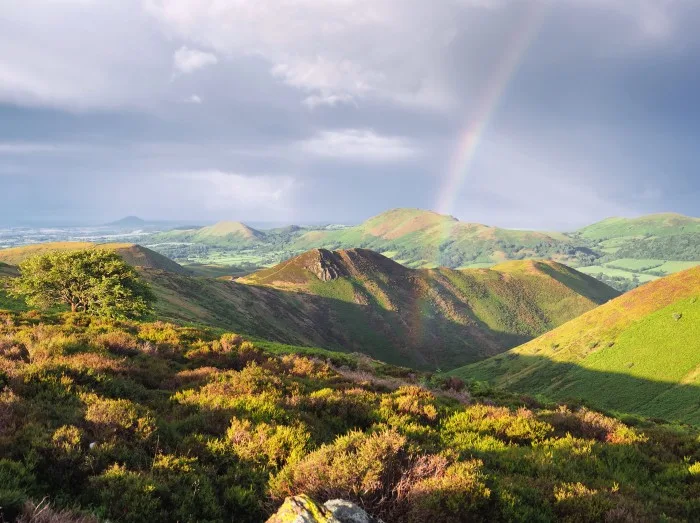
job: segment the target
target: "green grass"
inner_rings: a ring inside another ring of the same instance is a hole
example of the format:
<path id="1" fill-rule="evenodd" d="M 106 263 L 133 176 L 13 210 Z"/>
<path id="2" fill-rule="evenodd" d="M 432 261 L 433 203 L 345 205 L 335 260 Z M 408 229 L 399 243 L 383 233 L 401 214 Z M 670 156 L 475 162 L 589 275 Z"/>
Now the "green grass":
<path id="1" fill-rule="evenodd" d="M 524 345 L 497 357 L 453 371 L 459 377 L 487 381 L 514 391 L 541 394 L 554 399 L 581 398 L 598 407 L 625 413 L 683 421 L 700 425 L 700 268 L 694 268 L 650 283 L 595 309 Z"/>
<path id="2" fill-rule="evenodd" d="M 700 265 L 700 261 L 666 261 L 661 265 L 652 269 L 654 273 L 659 273 L 670 274 L 681 271 Z"/>
<path id="3" fill-rule="evenodd" d="M 593 265 L 595 266 L 586 266 L 576 268 L 582 273 L 594 276 L 601 274 L 612 277 L 619 277 L 631 280 L 636 276 L 641 283 L 652 281 L 658 278 L 658 276 L 630 271 L 611 267 L 609 266 Z"/>
<path id="4" fill-rule="evenodd" d="M 665 263 L 665 260 L 645 259 L 626 259 L 622 258 L 603 264 L 607 267 L 625 270 L 632 272 L 641 272 L 658 267 Z"/>

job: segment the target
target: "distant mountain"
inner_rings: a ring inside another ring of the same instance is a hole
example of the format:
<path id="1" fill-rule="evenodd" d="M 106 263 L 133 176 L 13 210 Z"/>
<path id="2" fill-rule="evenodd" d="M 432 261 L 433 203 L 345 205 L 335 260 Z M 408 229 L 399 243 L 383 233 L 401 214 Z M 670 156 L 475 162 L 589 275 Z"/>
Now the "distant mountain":
<path id="1" fill-rule="evenodd" d="M 448 269 L 412 270 L 374 252 L 363 249 L 332 251 L 315 249 L 273 267 L 233 281 L 186 278 L 160 272 L 144 271 L 160 298 L 161 315 L 168 318 L 206 323 L 281 342 L 323 347 L 350 352 L 362 352 L 384 361 L 428 369 L 449 368 L 497 354 L 580 314 L 617 295 L 616 291 L 593 279 L 555 262 L 514 262 L 492 269 L 454 270 Z"/>
<path id="2" fill-rule="evenodd" d="M 127 228 L 136 228 L 143 227 L 148 224 L 146 221 L 136 216 L 128 216 L 119 220 L 105 224 L 108 226 Z"/>
<path id="3" fill-rule="evenodd" d="M 461 377 L 486 381 L 509 390 L 543 395 L 556 399 L 581 398 L 598 407 L 623 412 L 700 424 L 700 266 L 652 282 L 627 293 L 509 352 L 452 372 Z"/>
<path id="4" fill-rule="evenodd" d="M 96 248 L 106 249 L 116 252 L 128 263 L 136 267 L 143 267 L 163 270 L 181 274 L 189 274 L 189 271 L 170 259 L 152 250 L 136 244 L 124 243 L 108 243 L 100 244 L 88 242 L 49 242 L 5 249 L 0 249 L 0 262 L 16 266 L 26 259 L 49 252 L 58 250 L 63 251 L 69 251 Z"/>

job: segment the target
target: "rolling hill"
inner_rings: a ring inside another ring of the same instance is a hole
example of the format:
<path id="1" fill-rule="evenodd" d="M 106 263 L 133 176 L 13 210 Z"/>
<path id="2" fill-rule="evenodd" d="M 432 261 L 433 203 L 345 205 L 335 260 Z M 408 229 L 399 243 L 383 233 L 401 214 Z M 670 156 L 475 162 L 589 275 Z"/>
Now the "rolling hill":
<path id="1" fill-rule="evenodd" d="M 240 222 L 224 221 L 209 226 L 184 229 L 180 228 L 154 235 L 151 241 L 160 242 L 181 242 L 196 243 L 204 245 L 235 247 L 246 247 L 263 242 L 265 239 L 265 233 L 252 228 Z"/>
<path id="2" fill-rule="evenodd" d="M 581 266 L 579 270 L 624 290 L 635 287 L 663 276 L 700 265 L 700 219 L 673 213 L 663 213 L 631 218 L 610 218 L 583 228 L 570 235 L 575 242 L 587 245 L 596 255 Z"/>
<path id="3" fill-rule="evenodd" d="M 362 248 L 333 252 L 317 248 L 276 266 L 233 281 L 187 278 L 159 271 L 143 271 L 159 297 L 161 314 L 168 319 L 202 322 L 240 331 L 255 336 L 293 344 L 319 346 L 349 352 L 362 352 L 384 361 L 426 369 L 449 368 L 497 354 L 580 314 L 617 295 L 616 291 L 593 279 L 555 262 L 513 262 L 490 269 L 453 270 L 449 269 L 412 270 L 376 253 Z"/>
<path id="4" fill-rule="evenodd" d="M 49 242 L 5 249 L 0 249 L 0 261 L 10 265 L 18 265 L 26 259 L 53 251 L 60 250 L 77 250 L 95 248 L 105 249 L 114 251 L 132 266 L 159 269 L 182 274 L 189 274 L 189 271 L 170 259 L 152 250 L 136 244 L 122 243 L 104 243 L 100 244 L 88 242 Z"/>
<path id="5" fill-rule="evenodd" d="M 451 374 L 470 379 L 487 381 L 509 390 L 544 395 L 554 399 L 581 398 L 598 407 L 622 412 L 682 421 L 700 425 L 700 266 L 652 282 L 627 293 L 505 354 L 456 370 Z"/>
<path id="6" fill-rule="evenodd" d="M 461 222 L 454 217 L 417 209 L 393 209 L 372 218 L 357 226 L 336 230 L 310 231 L 303 234 L 292 244 L 292 248 L 350 248 L 363 247 L 381 252 L 411 267 L 428 267 L 445 266 L 455 268 L 478 264 L 490 265 L 510 259 L 542 257 L 575 253 L 570 239 L 563 234 L 503 229 L 474 223 Z"/>
<path id="7" fill-rule="evenodd" d="M 617 217 L 609 218 L 583 228 L 577 231 L 582 237 L 592 240 L 604 240 L 614 238 L 636 237 L 677 235 L 681 233 L 700 233 L 700 218 L 694 218 L 675 213 L 659 213 L 633 218 L 625 218 Z"/>
<path id="8" fill-rule="evenodd" d="M 509 260 L 534 259 L 550 259 L 576 268 L 620 290 L 628 290 L 648 281 L 700 264 L 700 219 L 670 213 L 649 215 L 636 218 L 611 218 L 570 233 L 547 232 L 507 229 L 480 224 L 460 221 L 453 217 L 419 209 L 399 208 L 382 213 L 354 226 L 299 227 L 295 226 L 266 230 L 257 230 L 237 222 L 223 222 L 209 227 L 174 230 L 147 237 L 147 245 L 176 260 L 186 263 L 228 266 L 229 273 L 241 273 L 273 265 L 314 248 L 337 249 L 364 248 L 374 250 L 410 268 L 484 268 Z"/>

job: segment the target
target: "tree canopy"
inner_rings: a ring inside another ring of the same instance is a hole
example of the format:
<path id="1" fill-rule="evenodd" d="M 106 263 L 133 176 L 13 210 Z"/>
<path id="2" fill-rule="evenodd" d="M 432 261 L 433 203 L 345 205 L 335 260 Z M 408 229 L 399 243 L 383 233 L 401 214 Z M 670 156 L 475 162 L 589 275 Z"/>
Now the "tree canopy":
<path id="1" fill-rule="evenodd" d="M 98 249 L 90 249 L 81 251 L 63 252 L 52 252 L 25 260 L 19 267 L 21 275 L 12 283 L 12 294 L 25 297 L 29 305 L 44 309 L 59 305 L 69 306 L 73 312 L 83 312 L 96 316 L 116 318 L 135 318 L 144 316 L 151 311 L 151 305 L 155 298 L 147 285 L 142 282 L 134 268 L 123 261 L 116 253 Z"/>

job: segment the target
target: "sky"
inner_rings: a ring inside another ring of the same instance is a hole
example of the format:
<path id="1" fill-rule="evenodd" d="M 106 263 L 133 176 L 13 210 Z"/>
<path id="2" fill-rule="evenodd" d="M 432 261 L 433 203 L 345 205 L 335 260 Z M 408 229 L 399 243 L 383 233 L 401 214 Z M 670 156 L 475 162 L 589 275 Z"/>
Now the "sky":
<path id="1" fill-rule="evenodd" d="M 700 2 L 693 0 L 157 0 L 24 0 L 0 2 L 0 225 L 27 223 L 101 223 L 125 216 L 203 222 L 223 220 L 288 223 L 355 223 L 393 207 L 418 207 L 456 216 L 462 220 L 516 228 L 568 230 L 608 217 L 671 211 L 700 216 L 700 179 L 698 139 L 700 135 Z"/>

